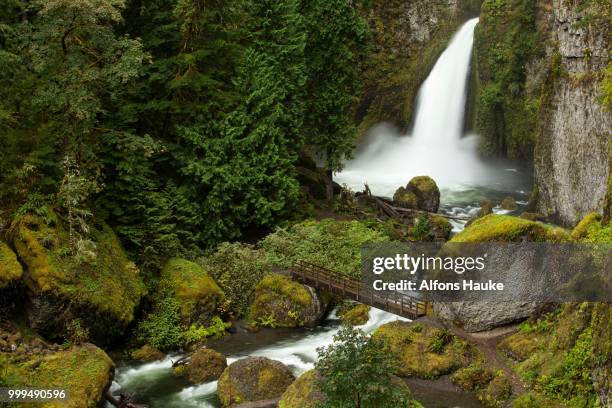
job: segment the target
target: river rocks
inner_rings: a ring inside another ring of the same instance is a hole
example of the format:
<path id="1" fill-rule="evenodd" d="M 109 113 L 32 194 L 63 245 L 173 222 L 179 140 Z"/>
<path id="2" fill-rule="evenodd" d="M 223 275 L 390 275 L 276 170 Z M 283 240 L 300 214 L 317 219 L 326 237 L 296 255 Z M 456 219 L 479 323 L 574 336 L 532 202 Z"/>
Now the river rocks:
<path id="1" fill-rule="evenodd" d="M 16 255 L 10 247 L 4 242 L 0 241 L 0 289 L 1 289 L 20 279 L 23 273 L 23 269 L 21 265 L 18 261 Z"/>
<path id="2" fill-rule="evenodd" d="M 233 404 L 246 402 L 279 398 L 295 379 L 289 368 L 284 365 L 280 362 L 263 357 L 248 357 L 230 364 L 223 372 L 218 382 L 217 394 L 222 405 L 227 408 Z"/>
<path id="3" fill-rule="evenodd" d="M 406 187 L 407 190 L 415 194 L 417 198 L 417 208 L 424 211 L 433 212 L 437 212 L 439 207 L 440 199 L 440 192 L 434 180 L 427 176 L 419 176 L 411 179 Z"/>
<path id="4" fill-rule="evenodd" d="M 326 309 L 315 290 L 292 280 L 290 277 L 277 274 L 269 274 L 264 277 L 256 287 L 255 298 L 251 306 L 249 315 L 251 323 L 257 326 L 278 327 L 299 327 L 304 326 L 311 327 L 316 325 L 324 314 Z"/>
<path id="5" fill-rule="evenodd" d="M 468 366 L 474 357 L 475 350 L 469 344 L 446 331 L 426 324 L 396 321 L 381 326 L 374 332 L 373 336 L 386 341 L 390 348 L 400 359 L 396 374 L 403 377 L 415 377 L 427 379 L 435 378 L 453 371 L 461 367 Z"/>
<path id="6" fill-rule="evenodd" d="M 417 208 L 417 195 L 410 191 L 407 191 L 405 187 L 401 186 L 394 192 L 393 198 L 393 203 L 401 207 L 415 209 Z"/>
<path id="7" fill-rule="evenodd" d="M 309 370 L 303 374 L 290 385 L 282 395 L 278 404 L 278 408 L 315 408 L 325 401 L 326 397 L 317 387 L 317 383 L 321 381 L 321 377 L 317 370 Z"/>
<path id="8" fill-rule="evenodd" d="M 143 362 L 148 362 L 160 360 L 164 358 L 166 355 L 156 348 L 146 344 L 141 347 L 133 351 L 130 355 L 133 360 Z"/>
<path id="9" fill-rule="evenodd" d="M 68 399 L 57 404 L 50 403 L 44 405 L 51 407 L 84 408 L 92 408 L 100 406 L 104 393 L 110 384 L 113 371 L 113 364 L 110 358 L 99 348 L 91 344 L 87 344 L 61 349 L 57 346 L 41 343 L 33 347 L 30 339 L 25 339 L 22 345 L 23 353 L 17 350 L 10 352 L 0 352 L 0 366 L 2 370 L 3 385 L 14 388 L 27 387 L 65 389 L 68 395 Z"/>
<path id="10" fill-rule="evenodd" d="M 29 290 L 30 301 L 26 310 L 29 323 L 32 328 L 53 339 L 61 339 L 61 335 L 68 332 L 69 326 L 78 324 L 91 340 L 101 344 L 108 344 L 120 337 L 134 316 L 134 311 L 145 291 L 138 269 L 126 256 L 116 236 L 108 226 L 99 224 L 92 227 L 85 242 L 78 248 L 71 247 L 69 230 L 57 217 L 44 221 L 37 217 L 26 215 L 15 221 L 12 226 L 13 245 L 20 259 L 27 268 L 28 273 L 24 275 L 24 281 Z"/>
<path id="11" fill-rule="evenodd" d="M 177 376 L 183 377 L 193 384 L 197 384 L 217 380 L 221 375 L 227 366 L 227 361 L 224 355 L 216 351 L 209 348 L 202 347 L 195 351 L 187 360 L 173 368 L 173 374 Z"/>
<path id="12" fill-rule="evenodd" d="M 342 322 L 349 325 L 354 326 L 364 325 L 369 320 L 369 316 L 370 306 L 364 304 L 353 302 L 344 302 L 339 308 L 337 312 L 338 316 Z"/>
<path id="13" fill-rule="evenodd" d="M 500 207 L 505 210 L 512 211 L 516 210 L 518 207 L 516 201 L 513 197 L 509 196 L 503 199 L 500 204 Z"/>

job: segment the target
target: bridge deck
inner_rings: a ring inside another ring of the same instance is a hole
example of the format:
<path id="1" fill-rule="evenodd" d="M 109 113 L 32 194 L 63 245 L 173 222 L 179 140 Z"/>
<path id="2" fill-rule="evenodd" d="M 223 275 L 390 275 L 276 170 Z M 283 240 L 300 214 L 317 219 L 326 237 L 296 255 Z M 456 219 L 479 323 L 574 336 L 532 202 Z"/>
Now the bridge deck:
<path id="1" fill-rule="evenodd" d="M 371 306 L 412 320 L 417 318 L 426 314 L 427 308 L 427 302 L 421 301 L 407 294 L 399 292 L 378 292 L 367 286 L 357 279 L 352 279 L 340 273 L 306 262 L 298 261 L 292 270 L 291 274 L 293 278 L 300 282 L 321 290 L 341 295 L 342 297 L 354 300 Z"/>

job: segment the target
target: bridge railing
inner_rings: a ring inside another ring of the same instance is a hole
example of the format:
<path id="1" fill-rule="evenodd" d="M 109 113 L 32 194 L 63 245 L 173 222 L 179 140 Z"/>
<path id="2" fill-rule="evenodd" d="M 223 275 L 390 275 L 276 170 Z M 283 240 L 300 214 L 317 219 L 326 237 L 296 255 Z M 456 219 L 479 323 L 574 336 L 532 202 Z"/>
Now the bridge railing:
<path id="1" fill-rule="evenodd" d="M 343 296 L 401 316 L 413 319 L 426 314 L 427 310 L 427 303 L 405 293 L 399 292 L 379 292 L 374 290 L 357 279 L 353 279 L 341 273 L 306 262 L 302 261 L 298 261 L 295 265 L 292 271 L 293 277 L 302 282 L 326 291 L 339 294 Z"/>

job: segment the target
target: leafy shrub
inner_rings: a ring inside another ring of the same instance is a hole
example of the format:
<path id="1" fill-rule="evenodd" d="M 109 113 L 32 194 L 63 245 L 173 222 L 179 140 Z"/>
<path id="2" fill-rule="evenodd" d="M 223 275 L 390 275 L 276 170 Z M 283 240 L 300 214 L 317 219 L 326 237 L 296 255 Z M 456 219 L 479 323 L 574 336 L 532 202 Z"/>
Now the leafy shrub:
<path id="1" fill-rule="evenodd" d="M 382 232 L 372 229 L 357 221 L 338 221 L 329 219 L 318 221 L 307 221 L 294 225 L 287 229 L 280 229 L 266 237 L 262 242 L 262 246 L 266 251 L 268 258 L 273 265 L 284 268 L 290 268 L 299 260 L 319 265 L 353 276 L 359 276 L 361 263 L 361 245 L 368 242 L 385 242 L 389 240 Z"/>
<path id="2" fill-rule="evenodd" d="M 256 249 L 251 245 L 240 243 L 223 243 L 211 254 L 197 261 L 219 285 L 229 301 L 228 309 L 237 317 L 242 317 L 246 315 L 257 285 L 264 275 L 269 271 L 271 266 L 263 251 Z"/>
<path id="3" fill-rule="evenodd" d="M 422 216 L 417 219 L 413 228 L 413 233 L 414 237 L 418 240 L 423 240 L 430 236 L 430 231 L 429 222 L 426 216 Z"/>
<path id="4" fill-rule="evenodd" d="M 428 347 L 428 351 L 433 352 L 431 353 L 441 354 L 444 350 L 447 344 L 449 344 L 453 339 L 453 337 L 449 331 L 445 330 L 441 330 L 434 335 L 430 341 Z"/>

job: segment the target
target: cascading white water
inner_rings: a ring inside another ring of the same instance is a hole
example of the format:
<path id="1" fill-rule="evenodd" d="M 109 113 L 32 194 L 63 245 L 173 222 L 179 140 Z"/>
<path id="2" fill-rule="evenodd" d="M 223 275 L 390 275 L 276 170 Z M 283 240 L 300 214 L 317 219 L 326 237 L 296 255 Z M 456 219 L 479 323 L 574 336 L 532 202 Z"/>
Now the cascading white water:
<path id="1" fill-rule="evenodd" d="M 354 160 L 348 162 L 344 171 L 336 176 L 336 180 L 356 189 L 361 189 L 366 181 L 375 193 L 383 195 L 392 195 L 394 190 L 401 185 L 405 185 L 410 178 L 419 175 L 427 175 L 435 179 L 440 187 L 454 188 L 486 184 L 490 177 L 491 172 L 477 157 L 477 140 L 473 137 L 462 137 L 464 122 L 467 89 L 474 29 L 479 20 L 475 18 L 466 22 L 454 36 L 446 49 L 439 58 L 419 92 L 414 126 L 409 135 L 401 135 L 388 126 L 383 125 L 373 128 L 367 138 L 367 145 Z"/>

